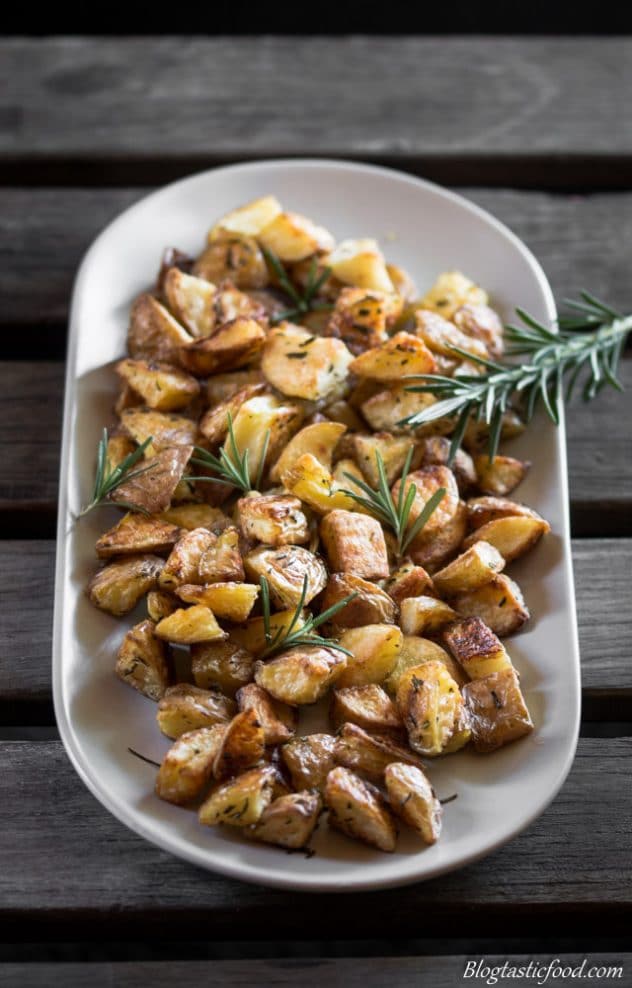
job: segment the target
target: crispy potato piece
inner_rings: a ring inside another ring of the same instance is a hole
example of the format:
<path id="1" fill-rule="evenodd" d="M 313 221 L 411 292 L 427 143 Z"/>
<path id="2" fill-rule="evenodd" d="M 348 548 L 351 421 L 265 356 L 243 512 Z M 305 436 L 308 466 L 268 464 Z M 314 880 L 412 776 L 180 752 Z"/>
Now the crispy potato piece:
<path id="1" fill-rule="evenodd" d="M 411 473 L 407 476 L 405 484 L 405 495 L 414 484 L 416 490 L 415 497 L 410 512 L 409 519 L 411 525 L 419 517 L 429 499 L 442 487 L 446 492 L 435 510 L 427 521 L 422 531 L 415 541 L 417 543 L 421 538 L 426 543 L 441 533 L 444 528 L 457 514 L 459 503 L 459 494 L 455 476 L 449 468 L 442 466 L 429 466 Z M 397 504 L 402 481 L 398 480 L 392 487 L 392 494 Z"/>
<path id="2" fill-rule="evenodd" d="M 457 347 L 476 357 L 489 358 L 488 350 L 482 341 L 471 337 L 462 332 L 452 323 L 437 313 L 419 308 L 415 313 L 415 332 L 432 352 L 454 359 L 455 353 L 453 348 Z"/>
<path id="3" fill-rule="evenodd" d="M 211 610 L 203 605 L 194 605 L 185 609 L 178 609 L 158 623 L 156 630 L 157 636 L 167 641 L 180 644 L 190 644 L 224 639 L 228 636 L 219 626 Z"/>
<path id="4" fill-rule="evenodd" d="M 550 527 L 547 522 L 542 519 L 526 516 L 509 516 L 488 522 L 469 535 L 463 542 L 463 548 L 467 548 L 480 539 L 494 546 L 504 558 L 508 562 L 522 556 L 537 544 L 544 534 L 550 531 Z"/>
<path id="5" fill-rule="evenodd" d="M 297 737 L 282 746 L 280 750 L 281 758 L 290 774 L 292 784 L 296 790 L 311 789 L 323 790 L 328 773 L 335 765 L 333 754 L 335 739 L 331 734 L 317 733 L 304 737 Z"/>
<path id="6" fill-rule="evenodd" d="M 261 687 L 255 683 L 250 683 L 240 688 L 237 694 L 237 700 L 240 711 L 254 710 L 257 717 L 263 728 L 265 745 L 276 745 L 289 740 L 295 734 L 296 718 L 295 711 L 284 704 L 280 703 L 271 696 Z"/>
<path id="7" fill-rule="evenodd" d="M 211 408 L 229 399 L 242 390 L 251 386 L 259 384 L 265 384 L 261 371 L 257 368 L 253 368 L 213 375 L 207 382 L 206 387 L 207 404 Z"/>
<path id="8" fill-rule="evenodd" d="M 140 395 L 146 405 L 153 409 L 166 412 L 181 409 L 191 403 L 200 393 L 200 385 L 195 379 L 178 368 L 163 362 L 151 362 L 126 358 L 117 363 L 115 369 L 118 375 L 132 387 L 135 392 Z"/>
<path id="9" fill-rule="evenodd" d="M 229 430 L 229 417 L 234 420 L 243 404 L 251 398 L 262 393 L 266 387 L 265 383 L 259 382 L 253 384 L 249 384 L 223 400 L 215 404 L 204 414 L 199 423 L 199 431 L 211 446 L 218 445 L 225 440 Z"/>
<path id="10" fill-rule="evenodd" d="M 392 384 L 387 390 L 380 390 L 369 397 L 361 404 L 361 411 L 368 424 L 376 431 L 387 431 L 396 435 L 411 435 L 420 436 L 451 433 L 454 428 L 454 417 L 443 417 L 421 426 L 408 426 L 404 420 L 423 411 L 435 403 L 437 399 L 432 394 L 407 391 L 405 384 Z"/>
<path id="11" fill-rule="evenodd" d="M 404 762 L 409 765 L 417 765 L 421 767 L 423 763 L 417 754 L 387 735 L 372 735 L 356 724 L 347 723 L 342 726 L 338 732 L 334 746 L 334 758 L 337 764 L 354 771 L 380 786 L 384 781 L 384 769 L 393 762 Z M 403 723 L 400 717 L 400 730 Z"/>
<path id="12" fill-rule="evenodd" d="M 159 577 L 165 561 L 156 555 L 143 554 L 126 557 L 112 561 L 95 573 L 88 585 L 87 590 L 90 601 L 97 607 L 115 616 L 123 616 L 131 611 L 146 593 L 157 588 Z"/>
<path id="13" fill-rule="evenodd" d="M 457 616 L 455 611 L 445 602 L 434 597 L 422 595 L 415 597 L 406 598 L 400 602 L 400 625 L 405 635 L 412 636 L 421 636 L 434 633 L 444 625 L 454 620 Z"/>
<path id="14" fill-rule="evenodd" d="M 255 839 L 291 850 L 300 849 L 306 847 L 316 827 L 322 808 L 321 797 L 316 793 L 305 791 L 282 796 L 274 800 L 264 811 L 258 823 L 254 825 L 250 833 Z"/>
<path id="15" fill-rule="evenodd" d="M 205 504 L 184 504 L 169 508 L 160 514 L 160 519 L 190 531 L 199 528 L 205 528 L 217 535 L 232 525 L 230 519 L 218 508 Z"/>
<path id="16" fill-rule="evenodd" d="M 334 489 L 341 489 L 355 493 L 361 496 L 365 496 L 365 493 L 357 482 L 351 478 L 356 478 L 359 482 L 365 480 L 361 471 L 353 459 L 341 459 L 335 465 L 332 476 Z"/>
<path id="17" fill-rule="evenodd" d="M 383 688 L 374 683 L 343 688 L 333 690 L 330 711 L 330 716 L 334 727 L 338 728 L 346 723 L 353 723 L 368 731 L 374 731 L 378 733 L 398 731 L 402 729 L 403 725 L 398 709 Z"/>
<path id="18" fill-rule="evenodd" d="M 221 823 L 240 828 L 247 827 L 257 823 L 273 797 L 276 774 L 274 767 L 266 765 L 249 770 L 236 778 L 217 786 L 199 809 L 198 817 L 201 825 L 214 826 Z"/>
<path id="19" fill-rule="evenodd" d="M 454 660 L 450 654 L 433 641 L 422 637 L 405 635 L 403 639 L 395 667 L 383 684 L 384 689 L 395 698 L 401 676 L 409 669 L 428 661 L 438 661 L 443 663 L 454 680 L 460 687 L 468 681 L 468 677 L 458 662 Z"/>
<path id="20" fill-rule="evenodd" d="M 337 509 L 329 512 L 322 520 L 320 526 L 320 535 L 332 569 L 339 572 L 350 572 L 361 578 L 375 580 L 389 576 L 389 565 L 383 529 L 377 519 L 355 512 Z"/>
<path id="21" fill-rule="evenodd" d="M 440 314 L 446 319 L 451 319 L 455 312 L 464 305 L 487 305 L 488 301 L 487 293 L 460 272 L 455 271 L 441 273 L 434 284 L 421 301 L 422 307 Z"/>
<path id="22" fill-rule="evenodd" d="M 410 274 L 404 269 L 397 265 L 391 263 L 387 263 L 386 268 L 394 287 L 395 291 L 405 303 L 417 297 L 418 292 L 415 284 Z"/>
<path id="23" fill-rule="evenodd" d="M 333 276 L 343 283 L 366 289 L 392 293 L 394 286 L 388 273 L 383 255 L 375 239 L 363 238 L 365 239 L 348 239 L 340 242 L 330 254 L 328 260 L 328 264 L 332 271 Z"/>
<path id="24" fill-rule="evenodd" d="M 434 465 L 448 466 L 451 441 L 446 436 L 430 436 L 421 440 L 418 448 L 420 457 L 420 466 L 424 467 Z M 455 477 L 459 491 L 462 496 L 477 484 L 477 476 L 472 456 L 460 447 L 456 454 L 451 468 Z"/>
<path id="25" fill-rule="evenodd" d="M 451 317 L 458 329 L 468 336 L 482 341 L 492 358 L 497 359 L 504 354 L 503 325 L 497 313 L 486 304 L 465 304 L 456 310 Z"/>
<path id="26" fill-rule="evenodd" d="M 305 426 L 293 436 L 282 451 L 277 461 L 270 469 L 270 480 L 275 483 L 281 480 L 284 473 L 292 467 L 306 453 L 312 454 L 327 470 L 331 470 L 333 455 L 335 449 L 346 428 L 342 423 L 326 421 Z"/>
<path id="27" fill-rule="evenodd" d="M 451 603 L 457 612 L 464 617 L 476 617 L 482 619 L 489 628 L 500 637 L 507 637 L 515 633 L 531 617 L 519 585 L 504 574 L 500 574 L 489 583 L 476 590 L 461 594 L 452 599 Z"/>
<path id="28" fill-rule="evenodd" d="M 193 450 L 193 445 L 184 444 L 180 445 L 167 446 L 147 461 L 143 461 L 137 468 L 145 470 L 142 474 L 127 480 L 118 486 L 113 495 L 115 501 L 132 504 L 151 515 L 155 515 L 169 508 Z"/>
<path id="29" fill-rule="evenodd" d="M 177 805 L 185 805 L 200 796 L 212 778 L 213 765 L 225 731 L 225 725 L 217 724 L 213 726 L 190 731 L 178 737 L 163 759 L 158 772 L 155 785 L 156 794 L 162 799 Z"/>
<path id="30" fill-rule="evenodd" d="M 473 544 L 463 553 L 433 576 L 435 586 L 439 593 L 450 596 L 463 592 L 477 589 L 491 581 L 493 577 L 504 569 L 505 561 L 499 552 L 494 547 L 483 541 L 478 541 Z"/>
<path id="31" fill-rule="evenodd" d="M 353 360 L 349 367 L 350 372 L 373 380 L 384 381 L 396 381 L 408 375 L 435 373 L 436 367 L 435 360 L 423 341 L 409 333 L 399 332 L 385 342 L 362 353 Z"/>
<path id="32" fill-rule="evenodd" d="M 334 238 L 325 228 L 318 226 L 306 217 L 294 212 L 280 212 L 269 223 L 258 232 L 257 239 L 262 245 L 278 257 L 280 261 L 290 263 L 299 261 L 319 252 L 328 251 L 334 247 Z"/>
<path id="33" fill-rule="evenodd" d="M 161 699 L 170 683 L 170 672 L 167 660 L 167 649 L 164 643 L 154 636 L 155 626 L 153 621 L 146 619 L 137 624 L 127 632 L 118 651 L 115 669 L 117 675 L 121 680 L 151 699 L 157 701 Z"/>
<path id="34" fill-rule="evenodd" d="M 377 488 L 380 478 L 377 462 L 377 453 L 379 452 L 383 462 L 386 476 L 389 484 L 393 484 L 401 474 L 408 454 L 412 445 L 411 439 L 404 437 L 396 437 L 387 432 L 379 432 L 372 435 L 354 435 L 351 439 L 351 452 L 356 462 L 370 486 Z"/>
<path id="35" fill-rule="evenodd" d="M 165 590 L 174 591 L 179 585 L 204 584 L 206 578 L 200 574 L 200 562 L 207 549 L 215 545 L 221 536 L 216 536 L 206 528 L 197 528 L 192 530 L 184 532 L 176 542 L 160 574 L 160 587 Z"/>
<path id="36" fill-rule="evenodd" d="M 261 368 L 267 381 L 283 394 L 310 400 L 320 400 L 336 395 L 345 381 L 353 356 L 341 340 L 314 336 L 302 327 L 284 322 L 269 332 L 262 355 Z"/>
<path id="37" fill-rule="evenodd" d="M 282 211 L 282 206 L 274 195 L 268 195 L 256 199 L 243 206 L 237 208 L 226 214 L 214 224 L 208 235 L 208 241 L 212 242 L 217 237 L 224 237 L 227 232 L 255 237 Z"/>
<path id="38" fill-rule="evenodd" d="M 325 335 L 331 336 L 341 339 L 353 353 L 357 354 L 388 340 L 387 328 L 392 325 L 401 312 L 403 304 L 401 297 L 392 293 L 348 287 L 342 289 L 336 300 L 333 313 L 326 326 Z"/>
<path id="39" fill-rule="evenodd" d="M 232 582 L 220 582 L 203 586 L 191 585 L 182 585 L 175 588 L 176 595 L 186 603 L 201 604 L 211 609 L 216 616 L 222 619 L 239 623 L 247 619 L 255 603 L 259 593 L 259 588 L 251 584 Z"/>
<path id="40" fill-rule="evenodd" d="M 468 515 L 468 528 L 472 529 L 478 529 L 489 522 L 502 518 L 519 516 L 540 519 L 540 515 L 532 509 L 521 503 L 505 498 L 500 498 L 492 496 L 483 496 L 468 500 L 466 504 Z"/>
<path id="41" fill-rule="evenodd" d="M 470 418 L 464 434 L 463 445 L 473 456 L 481 451 L 483 447 L 487 447 L 489 442 L 489 425 L 483 418 L 478 421 L 474 418 Z M 525 424 L 513 409 L 508 409 L 502 414 L 500 440 L 506 440 L 514 438 L 522 434 L 525 430 Z"/>
<path id="42" fill-rule="evenodd" d="M 326 416 L 326 418 L 339 425 L 343 425 L 348 429 L 354 431 L 362 431 L 364 424 L 361 418 L 346 399 L 339 399 L 329 404 L 323 408 L 322 414 Z"/>
<path id="43" fill-rule="evenodd" d="M 254 658 L 248 651 L 229 639 L 229 640 L 191 645 L 192 675 L 197 686 L 206 689 L 217 689 L 232 698 L 239 689 L 252 681 L 254 677 Z"/>
<path id="44" fill-rule="evenodd" d="M 256 709 L 250 707 L 234 715 L 226 729 L 213 766 L 213 774 L 220 781 L 233 777 L 256 765 L 263 759 L 265 752 L 265 739 L 264 728 L 260 720 Z"/>
<path id="45" fill-rule="evenodd" d="M 426 568 L 433 574 L 457 553 L 467 532 L 467 511 L 464 503 L 459 501 L 454 515 L 437 533 L 426 534 L 425 528 L 413 541 L 408 548 L 408 554 L 413 562 Z"/>
<path id="46" fill-rule="evenodd" d="M 360 840 L 383 851 L 390 852 L 395 851 L 397 832 L 394 819 L 378 790 L 344 767 L 337 767 L 330 772 L 327 778 L 324 796 L 326 805 L 329 810 L 329 821 L 331 825 L 349 837 Z"/>
<path id="47" fill-rule="evenodd" d="M 488 455 L 481 454 L 474 457 L 474 462 L 478 478 L 478 486 L 481 493 L 503 497 L 512 492 L 523 480 L 530 467 L 530 463 L 506 456 L 497 455 L 492 463 Z"/>
<path id="48" fill-rule="evenodd" d="M 167 551 L 174 545 L 180 534 L 180 529 L 174 525 L 156 518 L 150 518 L 129 511 L 118 523 L 102 535 L 94 545 L 99 558 L 109 558 L 113 556 L 143 553 L 155 553 Z"/>
<path id="49" fill-rule="evenodd" d="M 254 290 L 249 294 L 239 290 L 231 281 L 227 280 L 220 285 L 215 297 L 213 306 L 215 315 L 215 327 L 220 327 L 239 318 L 247 318 L 253 320 L 266 329 L 268 324 L 267 310 L 257 296 Z"/>
<path id="50" fill-rule="evenodd" d="M 391 597 L 374 584 L 350 573 L 335 573 L 330 576 L 321 605 L 322 612 L 354 592 L 357 596 L 331 618 L 330 623 L 334 629 L 358 628 L 371 624 L 394 624 L 397 612 L 396 606 Z"/>
<path id="51" fill-rule="evenodd" d="M 195 442 L 197 431 L 196 423 L 190 419 L 183 416 L 158 411 L 141 407 L 126 409 L 121 413 L 121 425 L 137 443 L 141 444 L 151 437 L 152 441 L 146 452 L 146 456 L 155 455 L 161 448 L 182 445 L 189 445 Z"/>
<path id="52" fill-rule="evenodd" d="M 400 676 L 396 696 L 397 704 L 407 730 L 409 743 L 412 749 L 422 755 L 430 757 L 442 754 L 456 731 L 462 729 L 463 701 L 457 684 L 441 661 L 431 660 L 405 670 Z"/>
<path id="53" fill-rule="evenodd" d="M 477 617 L 472 617 L 456 621 L 443 630 L 442 639 L 452 654 L 471 679 L 479 679 L 503 669 L 512 667 L 511 661 L 503 645 L 483 620 Z"/>
<path id="54" fill-rule="evenodd" d="M 408 597 L 433 596 L 435 592 L 432 578 L 422 566 L 417 566 L 411 562 L 407 561 L 391 574 L 384 587 L 389 596 L 399 605 Z"/>
<path id="55" fill-rule="evenodd" d="M 203 583 L 236 582 L 244 581 L 245 576 L 239 544 L 239 532 L 234 526 L 230 526 L 212 538 L 199 560 L 198 567 L 199 575 Z"/>
<path id="56" fill-rule="evenodd" d="M 302 595 L 306 576 L 307 582 L 304 600 L 306 605 L 323 590 L 327 582 L 327 570 L 322 560 L 306 549 L 299 546 L 286 545 L 278 548 L 269 548 L 262 546 L 249 553 L 243 560 L 247 576 L 257 582 L 261 576 L 265 576 L 269 587 L 271 599 L 274 605 L 281 608 L 289 608 L 296 607 Z"/>
<path id="57" fill-rule="evenodd" d="M 208 691 L 193 685 L 183 683 L 168 688 L 160 700 L 157 712 L 158 727 L 165 736 L 175 739 L 190 731 L 215 725 L 227 725 L 236 712 L 235 702 L 218 691 Z"/>
<path id="58" fill-rule="evenodd" d="M 429 781 L 423 771 L 417 767 L 399 763 L 392 763 L 385 769 L 385 782 L 388 799 L 394 812 L 398 816 L 421 836 L 425 844 L 430 845 L 435 844 L 441 834 L 442 808 Z"/>
<path id="59" fill-rule="evenodd" d="M 189 343 L 178 350 L 177 359 L 184 368 L 196 376 L 205 377 L 216 372 L 236 369 L 250 362 L 263 347 L 265 340 L 265 332 L 258 322 L 249 316 L 241 315 L 229 321 L 224 322 L 212 335 Z"/>
<path id="60" fill-rule="evenodd" d="M 194 264 L 193 273 L 199 278 L 218 283 L 228 279 L 239 289 L 259 289 L 267 286 L 269 279 L 268 269 L 262 252 L 256 240 L 248 236 L 224 233 L 212 239 Z"/>
<path id="61" fill-rule="evenodd" d="M 161 360 L 171 362 L 175 360 L 180 348 L 190 342 L 191 338 L 187 332 L 158 300 L 148 293 L 139 296 L 133 304 L 130 315 L 130 324 L 127 337 L 127 348 L 131 359 Z"/>
<path id="62" fill-rule="evenodd" d="M 334 509 L 353 510 L 357 507 L 356 502 L 342 488 L 338 487 L 331 472 L 311 453 L 307 453 L 300 456 L 297 461 L 283 471 L 282 480 L 284 487 L 314 510 L 320 514 L 326 514 Z"/>
<path id="63" fill-rule="evenodd" d="M 215 327 L 215 314 L 213 305 L 217 289 L 210 279 L 199 278 L 172 266 L 166 273 L 163 284 L 163 291 L 168 305 L 172 313 L 194 338 L 206 337 L 210 335 Z"/>
<path id="64" fill-rule="evenodd" d="M 298 646 L 281 653 L 267 662 L 258 662 L 255 667 L 255 681 L 272 695 L 276 699 L 293 706 L 311 704 L 324 696 L 330 686 L 339 679 L 346 666 L 347 658 L 343 653 L 333 649 L 317 646 Z"/>
<path id="65" fill-rule="evenodd" d="M 296 404 L 282 404 L 270 394 L 262 394 L 244 401 L 233 421 L 233 433 L 238 450 L 242 455 L 248 450 L 248 462 L 250 477 L 255 478 L 262 469 L 262 460 L 264 455 L 268 464 L 274 462 L 279 452 L 287 443 L 301 424 L 303 417 L 303 410 Z M 232 445 L 227 438 L 224 448 L 229 456 L 231 453 Z M 266 432 L 270 433 L 266 444 Z"/>
<path id="66" fill-rule="evenodd" d="M 340 644 L 353 654 L 347 658 L 346 667 L 338 679 L 339 687 L 361 686 L 371 683 L 381 683 L 392 671 L 395 666 L 403 637 L 400 629 L 392 624 L 373 624 L 362 627 L 351 628 L 343 632 L 340 638 Z"/>
<path id="67" fill-rule="evenodd" d="M 239 525 L 245 537 L 269 545 L 282 546 L 309 542 L 309 528 L 307 518 L 303 511 L 300 499 L 290 495 L 270 494 L 268 495 L 249 495 L 240 499 L 237 503 L 237 512 Z"/>
<path id="68" fill-rule="evenodd" d="M 231 638 L 252 654 L 257 657 L 266 649 L 269 643 L 266 638 L 264 621 L 262 617 L 250 618 L 247 622 L 231 629 Z M 280 628 L 285 634 L 293 620 L 295 609 L 280 611 L 271 615 L 270 624 L 270 634 L 273 639 Z M 305 611 L 294 625 L 294 630 L 300 630 L 305 624 Z"/>
<path id="69" fill-rule="evenodd" d="M 169 593 L 157 590 L 148 592 L 146 600 L 148 615 L 153 621 L 157 623 L 177 609 L 179 602 Z"/>
<path id="70" fill-rule="evenodd" d="M 533 724 L 519 685 L 519 679 L 515 669 L 511 667 L 502 669 L 486 677 L 467 684 L 463 689 L 463 695 L 471 720 L 472 741 L 477 751 L 489 752 L 528 734 L 533 730 Z"/>

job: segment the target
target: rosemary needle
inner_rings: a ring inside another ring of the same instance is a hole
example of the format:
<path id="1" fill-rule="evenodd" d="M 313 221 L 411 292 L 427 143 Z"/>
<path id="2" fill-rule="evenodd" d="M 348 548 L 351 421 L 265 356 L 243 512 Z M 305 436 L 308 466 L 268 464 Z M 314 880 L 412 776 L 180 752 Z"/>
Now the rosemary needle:
<path id="1" fill-rule="evenodd" d="M 316 258 L 312 260 L 309 270 L 305 289 L 302 295 L 289 277 L 279 258 L 269 248 L 261 247 L 262 251 L 268 264 L 276 276 L 282 289 L 289 297 L 293 304 L 286 310 L 276 315 L 272 321 L 276 323 L 306 316 L 309 312 L 332 308 L 332 306 L 325 302 L 318 301 L 316 297 L 320 289 L 331 273 L 331 268 L 326 267 L 318 276 L 318 264 Z"/>

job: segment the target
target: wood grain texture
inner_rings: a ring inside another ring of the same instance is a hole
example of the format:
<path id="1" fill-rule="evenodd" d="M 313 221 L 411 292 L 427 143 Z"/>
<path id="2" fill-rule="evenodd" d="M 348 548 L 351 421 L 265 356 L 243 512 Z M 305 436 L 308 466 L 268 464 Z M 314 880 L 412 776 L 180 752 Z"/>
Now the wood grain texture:
<path id="1" fill-rule="evenodd" d="M 607 923 L 609 936 L 620 936 L 632 920 L 632 834 L 629 823 L 632 777 L 629 771 L 632 740 L 581 740 L 571 775 L 553 804 L 526 832 L 482 862 L 436 880 L 390 891 L 343 895 L 294 893 L 248 885 L 197 870 L 150 846 L 109 815 L 88 792 L 74 772 L 60 743 L 0 743 L 0 914 L 6 939 L 27 931 L 30 940 L 72 930 L 73 938 L 140 935 L 138 921 L 153 939 L 160 936 L 241 940 L 336 938 L 357 939 L 419 937 L 421 916 L 424 936 L 445 935 L 446 922 L 455 922 L 470 935 L 513 935 L 528 914 L 530 935 L 539 935 L 554 921 L 557 935 L 593 933 Z M 147 790 L 152 788 L 154 769 L 147 768 Z M 45 829 L 47 845 L 43 854 L 42 835 Z"/>
<path id="2" fill-rule="evenodd" d="M 632 539 L 612 540 L 573 540 L 573 550 L 582 669 L 584 718 L 617 721 L 632 717 L 632 614 L 629 604 L 629 573 L 632 568 Z M 0 610 L 0 639 L 5 645 L 0 661 L 0 723 L 52 723 L 50 671 L 53 594 L 54 542 L 29 540 L 24 541 L 0 541 L 0 584 L 3 588 L 3 606 Z"/>

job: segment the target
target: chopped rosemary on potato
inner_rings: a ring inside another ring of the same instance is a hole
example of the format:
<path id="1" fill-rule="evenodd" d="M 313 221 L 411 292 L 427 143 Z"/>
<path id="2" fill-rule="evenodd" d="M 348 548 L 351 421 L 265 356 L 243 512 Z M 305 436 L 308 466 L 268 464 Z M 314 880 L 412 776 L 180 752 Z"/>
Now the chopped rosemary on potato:
<path id="1" fill-rule="evenodd" d="M 304 577 L 301 595 L 289 625 L 278 627 L 273 636 L 271 628 L 271 616 L 270 593 L 267 579 L 263 574 L 260 578 L 261 597 L 265 637 L 267 645 L 260 658 L 269 658 L 278 652 L 298 646 L 318 646 L 338 650 L 351 657 L 351 653 L 334 639 L 327 638 L 314 634 L 315 629 L 327 621 L 359 595 L 353 593 L 332 605 L 316 617 L 310 614 L 304 623 L 297 627 L 302 615 L 308 587 L 308 575 Z"/>
<path id="2" fill-rule="evenodd" d="M 269 249 L 262 246 L 261 249 L 267 262 L 277 278 L 282 289 L 289 297 L 294 304 L 286 310 L 275 316 L 272 323 L 277 323 L 287 320 L 291 321 L 298 317 L 302 317 L 313 311 L 327 310 L 333 308 L 329 303 L 317 301 L 316 297 L 320 289 L 331 274 L 331 268 L 327 267 L 317 276 L 318 265 L 316 259 L 312 260 L 308 274 L 306 287 L 302 295 L 292 282 L 278 257 Z M 304 355 L 297 355 L 296 359 Z"/>

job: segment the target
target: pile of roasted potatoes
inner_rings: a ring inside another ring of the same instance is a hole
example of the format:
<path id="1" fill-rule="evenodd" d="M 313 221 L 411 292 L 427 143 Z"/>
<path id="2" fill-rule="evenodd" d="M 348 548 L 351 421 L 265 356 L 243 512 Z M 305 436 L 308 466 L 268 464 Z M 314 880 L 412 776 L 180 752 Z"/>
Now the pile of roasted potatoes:
<path id="1" fill-rule="evenodd" d="M 103 563 L 87 588 L 93 605 L 120 618 L 144 601 L 146 615 L 124 634 L 115 666 L 119 679 L 155 702 L 159 730 L 174 742 L 157 771 L 156 792 L 161 799 L 197 810 L 202 825 L 238 828 L 250 838 L 288 849 L 306 848 L 324 810 L 331 827 L 383 851 L 394 851 L 400 821 L 417 832 L 421 845 L 433 844 L 440 835 L 442 810 L 428 777 L 432 760 L 466 748 L 489 753 L 533 730 L 517 672 L 503 643 L 530 618 L 521 590 L 505 568 L 534 547 L 550 527 L 535 511 L 509 498 L 530 465 L 504 454 L 488 459 L 485 424 L 471 423 L 451 469 L 447 466 L 452 417 L 413 430 L 401 420 L 435 401 L 431 394 L 406 391 L 409 375 L 474 373 L 476 368 L 451 348 L 497 359 L 503 353 L 503 328 L 484 291 L 459 272 L 444 273 L 421 299 L 408 273 L 386 262 L 376 240 L 335 241 L 329 232 L 267 196 L 221 217 L 197 259 L 172 249 L 165 252 L 156 287 L 132 304 L 126 356 L 115 367 L 121 385 L 106 454 L 113 468 L 148 439 L 142 472 L 122 483 L 111 499 L 128 503 L 130 510 L 96 541 L 96 554 Z M 439 487 L 446 494 L 403 558 L 398 558 L 395 538 L 350 496 L 354 477 L 376 486 L 378 451 L 395 498 L 410 448 L 414 461 L 404 484 L 415 486 L 411 523 Z M 319 632 L 346 649 L 307 643 L 261 659 L 271 635 L 353 596 Z M 190 460 L 197 450 L 229 451 L 229 418 L 235 443 L 247 457 L 254 490 L 239 491 Z M 306 737 L 300 733 L 300 708 L 329 697 L 329 727 Z M 273 612 L 267 629 L 261 610 L 261 576 L 267 579 Z M 524 428 L 516 412 L 506 412 L 502 437 L 509 440 Z"/>

